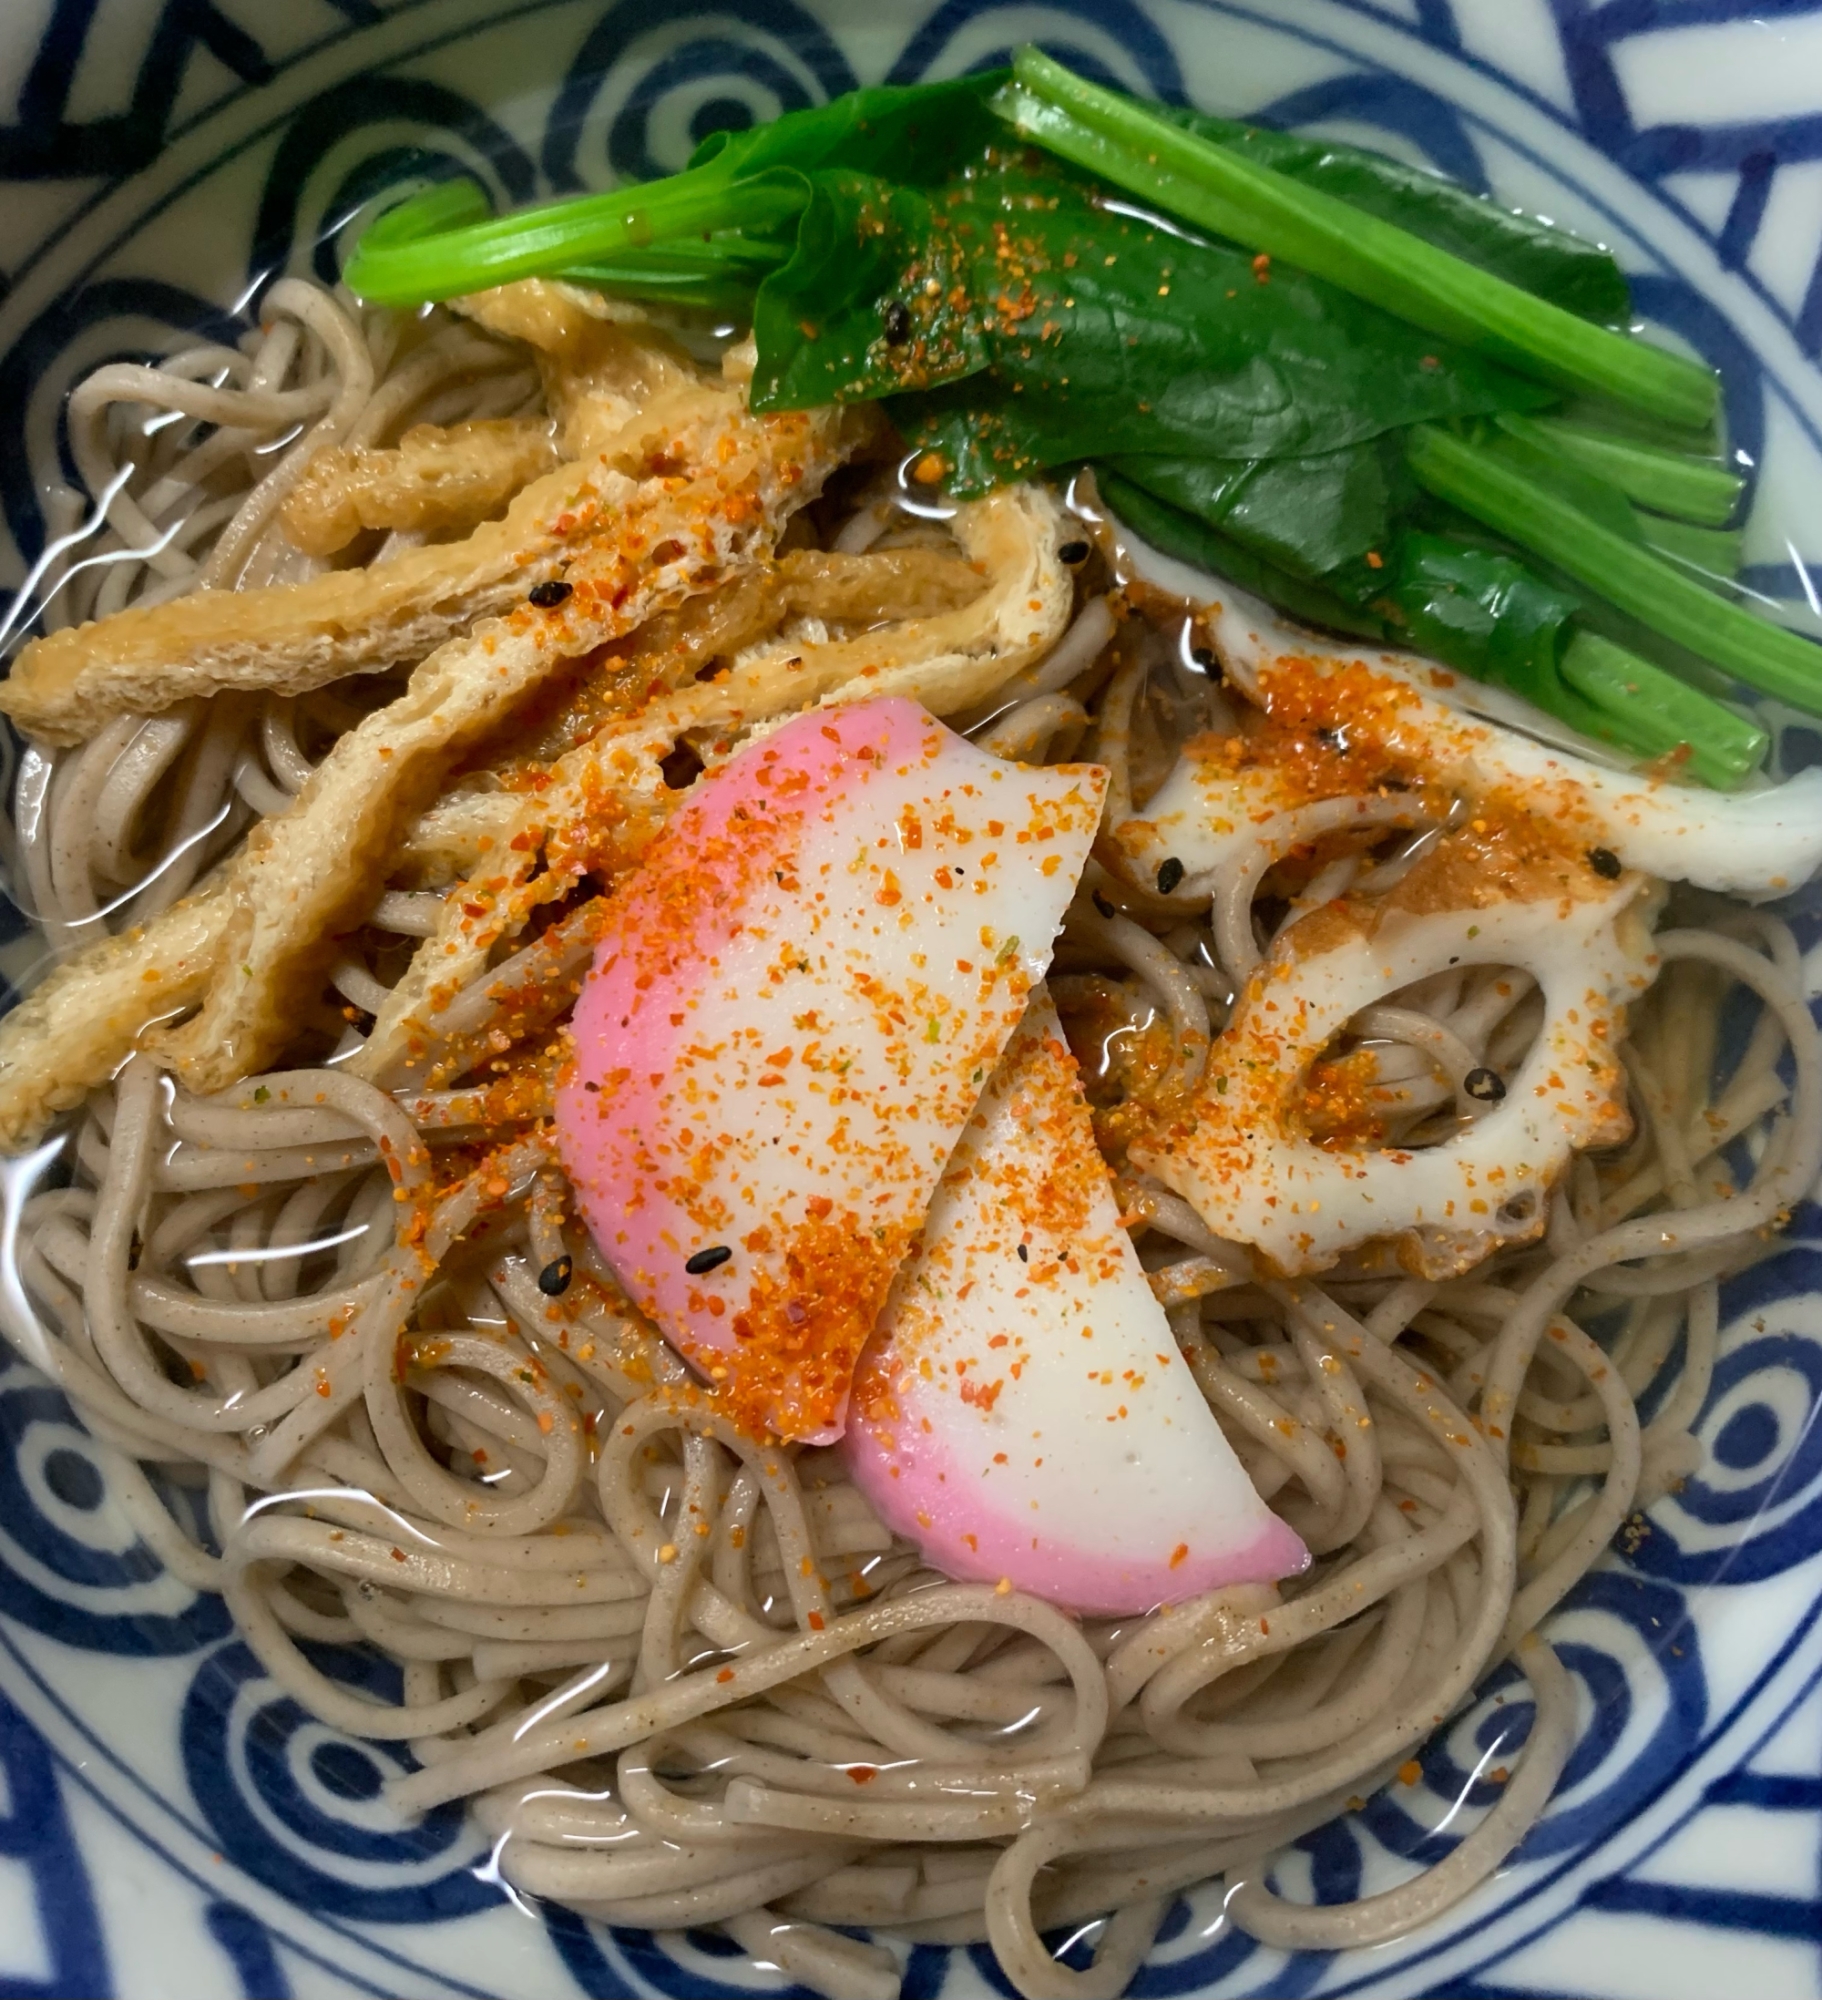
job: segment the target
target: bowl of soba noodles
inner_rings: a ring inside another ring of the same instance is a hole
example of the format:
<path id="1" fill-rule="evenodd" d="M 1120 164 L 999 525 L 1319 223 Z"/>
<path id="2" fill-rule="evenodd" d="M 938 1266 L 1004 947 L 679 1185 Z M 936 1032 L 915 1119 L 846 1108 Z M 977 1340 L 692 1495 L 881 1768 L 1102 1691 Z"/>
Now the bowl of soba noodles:
<path id="1" fill-rule="evenodd" d="M 7 579 L 0 1126 L 0 1989 L 60 1996 L 815 1994 L 836 2000 L 1510 1992 L 1815 1997 L 1822 1330 L 1815 1196 L 1822 1155 L 1822 402 L 1815 153 L 1822 56 L 1810 16 L 1346 5 L 610 5 L 594 0 L 210 8 L 121 1 L 12 36 L 0 362 Z"/>

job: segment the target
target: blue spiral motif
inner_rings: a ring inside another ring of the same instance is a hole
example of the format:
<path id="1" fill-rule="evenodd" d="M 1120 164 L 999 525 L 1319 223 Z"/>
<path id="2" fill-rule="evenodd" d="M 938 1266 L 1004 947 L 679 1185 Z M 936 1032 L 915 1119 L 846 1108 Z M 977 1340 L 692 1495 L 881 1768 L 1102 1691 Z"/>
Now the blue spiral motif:
<path id="1" fill-rule="evenodd" d="M 1519 1854 L 1535 1860 L 1588 1846 L 1635 1813 L 1699 1740 L 1709 1707 L 1699 1640 L 1681 1592 L 1619 1572 L 1599 1570 L 1584 1578 L 1556 1612 L 1547 1631 L 1561 1664 L 1582 1683 L 1588 1722 L 1575 1744 L 1548 1811 L 1527 1835 Z M 1489 1677 L 1470 1706 L 1423 1748 L 1416 1762 L 1436 1821 L 1462 1810 L 1476 1815 L 1498 1801 L 1504 1781 L 1493 1773 L 1517 1765 L 1535 1714 L 1519 1670 L 1507 1663 Z M 1413 1795 L 1402 1785 L 1392 1785 L 1344 1823 L 1368 1833 L 1388 1852 L 1418 1866 L 1434 1865 L 1458 1845 L 1459 1833 L 1437 1833 L 1404 1802 Z"/>
<path id="2" fill-rule="evenodd" d="M 380 1797 L 387 1778 L 416 1766 L 399 1746 L 355 1740 L 316 1721 L 271 1681 L 247 1646 L 235 1641 L 211 1653 L 197 1670 L 186 1696 L 179 1729 L 187 1780 L 225 1855 L 264 1886 L 314 1911 L 366 1922 L 413 1924 L 466 1915 L 501 1901 L 504 1895 L 460 1803 L 437 1807 L 412 1827 L 401 1828 Z M 345 1685 L 397 1701 L 401 1678 L 395 1666 L 363 1652 L 305 1644 L 310 1663 Z"/>
<path id="3" fill-rule="evenodd" d="M 1010 33 L 1003 0 L 943 0 L 910 39 L 885 80 L 900 84 L 999 67 L 1010 60 L 1014 41 L 1031 40 L 1084 75 L 1172 103 L 1185 101 L 1184 83 L 1174 50 L 1146 9 L 1130 0 L 1048 0 L 1041 7 L 1016 9 L 1016 32 Z"/>
<path id="4" fill-rule="evenodd" d="M 22 1870 L 30 1887 L 42 1955 L 48 1961 L 45 1980 L 0 1978 L 0 1991 L 13 2000 L 58 2000 L 67 1995 L 101 1995 L 111 1991 L 93 1887 L 72 1830 L 53 1761 L 44 1741 L 13 1705 L 0 1695 L 0 1868 Z M 28 1940 L 13 1934 L 4 1941 L 16 1950 L 27 1946 Z"/>
<path id="5" fill-rule="evenodd" d="M 422 79 L 358 77 L 314 99 L 289 122 L 267 172 L 254 229 L 250 276 L 305 268 L 331 286 L 339 276 L 338 239 L 351 220 L 379 196 L 408 183 L 468 176 L 485 185 L 497 208 L 524 204 L 537 192 L 535 165 L 501 125 L 477 104 L 445 86 Z"/>
<path id="6" fill-rule="evenodd" d="M 107 1492 L 107 1468 L 88 1434 L 60 1394 L 16 1365 L 0 1376 L 0 1612 L 35 1630 L 88 1650 L 139 1656 L 186 1654 L 223 1636 L 230 1623 L 220 1598 L 196 1593 L 167 1573 Z M 181 1509 L 184 1495 L 168 1496 Z"/>
<path id="7" fill-rule="evenodd" d="M 646 179 L 681 168 L 693 148 L 710 130 L 739 128 L 840 95 L 859 81 L 825 26 L 793 0 L 733 0 L 710 11 L 717 32 L 690 37 L 686 25 L 706 13 L 694 0 L 618 0 L 585 38 L 563 80 L 547 128 L 541 164 L 553 189 L 572 192 L 607 179 Z"/>
<path id="8" fill-rule="evenodd" d="M 760 1971 L 740 1948 L 723 1934 L 695 1931 L 666 1934 L 662 1941 L 649 1932 L 595 1923 L 562 1906 L 546 1905 L 542 1912 L 551 1941 L 567 1971 L 587 2000 L 625 2000 L 632 1994 L 657 1994 L 668 2000 L 749 2000 L 761 1994 L 768 2000 L 812 2000 L 808 1989 L 794 1985 L 781 1990 L 774 1974 Z M 923 1990 L 933 1997 L 940 1990 L 950 1954 L 933 1951 L 937 1981 Z M 907 1980 L 900 2000 L 918 2000 L 918 1994 Z"/>
<path id="9" fill-rule="evenodd" d="M 1655 1510 L 1630 1560 L 1633 1567 L 1652 1577 L 1678 1584 L 1751 1584 L 1811 1559 L 1822 1542 L 1822 1426 L 1816 1419 L 1822 1400 L 1822 1350 L 1811 1327 L 1765 1332 L 1722 1355 L 1697 1435 L 1705 1447 L 1704 1464 Z M 1772 1312 L 1801 1309 L 1784 1288 L 1822 1285 L 1822 1253 L 1807 1249 L 1784 1253 L 1777 1294 L 1757 1317 L 1768 1329 Z"/>

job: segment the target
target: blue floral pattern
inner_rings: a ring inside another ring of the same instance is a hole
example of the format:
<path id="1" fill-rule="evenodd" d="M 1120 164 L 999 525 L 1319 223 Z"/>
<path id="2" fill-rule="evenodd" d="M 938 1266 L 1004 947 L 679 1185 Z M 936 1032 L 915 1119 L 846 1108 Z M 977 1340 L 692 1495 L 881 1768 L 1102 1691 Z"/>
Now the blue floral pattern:
<path id="1" fill-rule="evenodd" d="M 57 412 L 67 386 L 103 358 L 154 351 L 178 328 L 233 338 L 273 272 L 333 268 L 334 229 L 386 185 L 471 172 L 504 204 L 675 168 L 705 130 L 764 118 L 878 78 L 907 81 L 990 65 L 1031 34 L 1076 66 L 1154 95 L 1365 136 L 1503 197 L 1548 202 L 1614 241 L 1634 271 L 1638 309 L 1721 368 L 1733 448 L 1763 481 L 1822 501 L 1822 248 L 1802 173 L 1822 157 L 1822 9 L 1768 0 L 948 0 L 888 9 L 774 0 L 296 0 L 282 9 L 191 0 L 52 0 L 0 128 L 0 170 L 16 197 L 0 220 L 0 554 L 21 575 L 42 543 L 39 484 L 68 460 Z M 111 1465 L 44 1382 L 16 1363 L 0 1369 L 0 1996 L 329 1994 L 720 1995 L 778 1989 L 721 1939 L 607 1931 L 567 1912 L 513 1909 L 476 1831 L 452 1808 L 401 1830 L 377 1806 L 382 1777 L 409 1755 L 322 1728 L 268 1683 L 219 1604 L 164 1573 L 110 1493 Z M 1785 1250 L 1726 1289 L 1723 1351 L 1700 1427 L 1707 1461 L 1557 1614 L 1558 1651 L 1586 1694 L 1583 1732 L 1554 1805 L 1499 1881 L 1428 1934 L 1363 1958 L 1270 1952 L 1226 1928 L 1208 1891 L 1180 1899 L 1133 1991 L 1161 1995 L 1616 1993 L 1704 1994 L 1721 1959 L 1771 2000 L 1822 1997 L 1822 1621 L 1822 1227 L 1806 1207 Z M 1281 1868 L 1287 1886 L 1334 1898 L 1451 1850 L 1453 1812 L 1487 1804 L 1532 1720 L 1519 1680 L 1503 1673 L 1429 1745 L 1413 1777 L 1299 1843 Z M 988 1953 L 917 1947 L 906 1965 L 907 2000 L 1007 1990 Z M 1747 514 L 1752 583 L 1801 605 L 1822 547 L 1774 544 Z M 314 1648 L 324 1672 L 378 1690 L 392 1669 L 365 1654 Z M 1781 741 L 1787 768 L 1822 756 L 1817 732 L 1792 724 Z M 22 917 L 0 903 L 0 957 L 29 948 Z M 1753 66 L 1777 33 L 1789 34 L 1788 75 Z M 1806 949 L 1822 937 L 1822 901 L 1799 920 Z"/>

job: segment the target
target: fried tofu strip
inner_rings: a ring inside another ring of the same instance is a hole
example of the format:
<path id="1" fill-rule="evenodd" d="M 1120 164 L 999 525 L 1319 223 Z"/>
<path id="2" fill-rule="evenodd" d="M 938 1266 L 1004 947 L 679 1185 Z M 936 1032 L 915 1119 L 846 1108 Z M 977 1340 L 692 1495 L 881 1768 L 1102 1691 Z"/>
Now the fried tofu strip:
<path id="1" fill-rule="evenodd" d="M 199 1092 L 217 1089 L 267 1064 L 293 1033 L 296 993 L 318 977 L 338 930 L 359 921 L 389 870 L 398 838 L 457 756 L 501 723 L 550 672 L 767 557 L 781 525 L 867 432 L 870 412 L 750 418 L 736 390 L 701 390 L 697 417 L 657 440 L 642 478 L 598 464 L 571 537 L 570 597 L 557 609 L 519 608 L 442 647 L 416 670 L 404 695 L 341 738 L 289 811 L 258 825 L 239 855 L 209 885 L 130 937 L 104 941 L 69 962 L 0 1024 L 0 1144 L 17 1151 L 109 1075 L 135 1046 L 152 1045 Z M 200 1001 L 200 1012 L 175 1030 L 146 1031 Z"/>
<path id="2" fill-rule="evenodd" d="M 57 1115 L 74 1108 L 121 1064 L 149 1022 L 187 1009 L 200 999 L 213 974 L 232 911 L 226 878 L 219 872 L 199 889 L 147 925 L 107 938 L 57 966 L 0 1023 L 0 1151 L 19 1152 L 34 1142 Z"/>
<path id="3" fill-rule="evenodd" d="M 961 560 L 934 549 L 910 549 L 852 554 L 800 548 L 781 556 L 777 569 L 786 612 L 840 623 L 863 623 L 870 627 L 896 620 L 927 617 L 973 604 L 991 587 L 991 577 L 983 562 Z"/>
<path id="4" fill-rule="evenodd" d="M 463 541 L 409 550 L 380 567 L 334 571 L 304 582 L 231 592 L 199 592 L 48 635 L 25 648 L 0 691 L 0 706 L 26 734 L 53 745 L 79 744 L 119 713 L 154 712 L 228 687 L 302 693 L 349 674 L 375 672 L 421 658 L 476 620 L 504 612 L 537 583 L 555 578 L 589 528 L 601 464 L 637 465 L 651 436 L 675 430 L 703 400 L 726 396 L 721 386 L 707 387 L 685 359 L 641 332 L 603 323 L 591 336 L 589 392 L 582 401 L 599 415 L 595 451 L 542 476 L 519 493 L 503 519 L 485 524 Z"/>
<path id="5" fill-rule="evenodd" d="M 990 579 L 986 590 L 954 610 L 908 620 L 888 633 L 870 632 L 806 652 L 802 661 L 820 684 L 816 697 L 827 705 L 894 694 L 918 701 L 938 716 L 957 714 L 994 694 L 1011 676 L 1045 656 L 1067 628 L 1073 604 L 1073 578 L 1056 554 L 1066 517 L 1047 488 L 1021 484 L 960 509 L 952 528 L 972 566 Z"/>
<path id="6" fill-rule="evenodd" d="M 772 645 L 719 680 L 683 689 L 661 705 L 611 722 L 557 764 L 537 798 L 548 810 L 526 816 L 524 797 L 506 790 L 457 790 L 427 809 L 400 848 L 399 865 L 413 882 L 436 887 L 474 872 L 482 855 L 508 843 L 526 824 L 553 824 L 582 803 L 569 788 L 597 759 L 622 741 L 642 743 L 650 732 L 669 732 L 671 741 L 691 730 L 754 726 L 819 701 L 831 703 L 893 691 L 920 701 L 938 715 L 960 714 L 1047 653 L 1067 627 L 1072 601 L 1071 577 L 1055 555 L 1062 514 L 1044 488 L 1020 486 L 961 508 L 954 525 L 970 570 L 988 574 L 988 587 L 960 611 L 893 624 L 854 638 L 791 646 Z"/>
<path id="7" fill-rule="evenodd" d="M 267 1065 L 291 1033 L 291 997 L 299 982 L 314 979 L 334 950 L 334 932 L 360 920 L 390 869 L 399 836 L 457 758 L 504 721 L 524 698 L 568 661 L 627 632 L 766 556 L 788 515 L 810 498 L 868 424 L 868 415 L 827 412 L 752 418 L 737 391 L 725 388 L 690 426 L 656 441 L 643 477 L 601 468 L 588 502 L 593 534 L 578 526 L 568 576 L 572 594 L 557 608 L 525 605 L 443 647 L 415 671 L 405 694 L 338 740 L 288 812 L 256 825 L 232 872 L 234 906 L 217 975 L 196 1017 L 153 1041 L 193 1091 L 212 1091 Z"/>
<path id="8" fill-rule="evenodd" d="M 449 426 L 415 425 L 392 447 L 331 445 L 314 454 L 280 511 L 281 528 L 292 545 L 306 554 L 325 559 L 347 546 L 362 530 L 400 530 L 435 535 L 485 522 L 528 483 L 556 469 L 560 456 L 549 421 L 542 418 L 482 419 Z"/>
<path id="9" fill-rule="evenodd" d="M 928 615 L 970 603 L 989 586 L 983 569 L 952 554 L 926 549 L 859 554 L 796 549 L 649 621 L 625 643 L 592 660 L 563 704 L 544 722 L 515 733 L 505 760 L 489 759 L 488 770 L 507 790 L 552 763 L 616 720 L 760 646 L 792 621 L 814 620 L 870 630 L 893 620 Z"/>
<path id="10" fill-rule="evenodd" d="M 936 559 L 987 583 L 961 607 L 881 626 L 855 639 L 772 647 L 712 681 L 677 688 L 558 759 L 536 791 L 456 794 L 423 815 L 401 854 L 407 866 L 425 876 L 456 863 L 468 880 L 446 899 L 437 933 L 424 941 L 351 1069 L 380 1081 L 421 1083 L 434 1074 L 438 1051 L 437 1016 L 461 989 L 484 972 L 494 945 L 519 930 L 534 908 L 565 895 L 584 874 L 610 879 L 634 859 L 675 798 L 665 784 L 660 762 L 686 734 L 715 739 L 704 754 L 728 751 L 750 730 L 811 706 L 900 692 L 942 715 L 967 709 L 1055 645 L 1069 622 L 1073 584 L 1056 554 L 1062 518 L 1054 500 L 1041 488 L 1020 486 L 961 509 L 954 527 L 968 563 Z M 882 586 L 912 573 L 889 552 L 878 559 L 819 557 L 801 572 L 858 586 L 865 560 L 879 560 Z M 856 605 L 870 601 L 858 591 L 842 601 Z"/>
<path id="11" fill-rule="evenodd" d="M 648 321 L 642 307 L 560 281 L 529 279 L 450 301 L 452 308 L 498 336 L 523 341 L 536 352 L 547 405 L 566 457 L 585 457 L 597 450 L 626 419 L 625 386 L 615 357 Z"/>

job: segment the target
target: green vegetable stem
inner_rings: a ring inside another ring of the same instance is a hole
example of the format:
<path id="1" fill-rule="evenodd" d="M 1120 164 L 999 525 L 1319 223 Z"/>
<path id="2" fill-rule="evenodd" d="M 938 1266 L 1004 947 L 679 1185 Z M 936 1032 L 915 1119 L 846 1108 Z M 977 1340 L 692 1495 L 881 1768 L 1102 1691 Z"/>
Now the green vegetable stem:
<path id="1" fill-rule="evenodd" d="M 1403 534 L 1371 606 L 1356 605 L 1323 583 L 1300 576 L 1108 466 L 1098 470 L 1101 496 L 1117 517 L 1147 542 L 1178 559 L 1232 581 L 1306 623 L 1362 639 L 1412 648 L 1474 678 L 1500 685 L 1586 736 L 1643 757 L 1675 760 L 1689 776 L 1718 789 L 1735 787 L 1763 761 L 1767 734 L 1728 707 L 1590 628 L 1578 597 L 1538 577 L 1510 555 L 1417 530 Z"/>
<path id="2" fill-rule="evenodd" d="M 1230 152 L 1395 225 L 1435 247 L 1577 315 L 1608 326 L 1624 326 L 1631 317 L 1630 289 L 1609 251 L 1534 217 L 1504 208 L 1435 172 L 1414 168 L 1365 149 L 1215 117 L 1188 108 L 1158 106 L 1157 115 Z"/>
<path id="3" fill-rule="evenodd" d="M 1427 242 L 1411 232 L 1211 141 L 1130 99 L 1077 75 L 1029 45 L 1015 55 L 1013 81 L 994 101 L 994 108 L 1025 136 L 1100 177 L 1179 217 L 1264 255 L 1284 259 L 1445 339 L 1478 349 L 1561 388 L 1591 392 L 1683 425 L 1710 422 L 1718 397 L 1713 374 L 1690 361 L 1590 323 Z"/>
<path id="4" fill-rule="evenodd" d="M 1644 508 L 1699 525 L 1718 528 L 1730 522 L 1745 482 L 1713 456 L 1693 456 L 1557 417 L 1537 417 L 1522 426 L 1516 421 L 1507 427 L 1575 459 Z"/>
<path id="5" fill-rule="evenodd" d="M 731 232 L 744 241 L 795 221 L 808 196 L 799 176 L 768 172 L 737 180 L 731 170 L 712 166 L 656 183 L 585 197 L 496 219 L 473 219 L 476 207 L 486 213 L 485 197 L 473 182 L 456 183 L 469 197 L 461 208 L 453 194 L 440 187 L 403 204 L 364 233 L 343 274 L 352 290 L 379 305 L 403 306 L 455 297 L 525 278 L 558 275 L 642 253 L 679 239 Z"/>
<path id="6" fill-rule="evenodd" d="M 1542 484 L 1488 445 L 1435 426 L 1419 426 L 1407 435 L 1407 463 L 1425 488 L 1556 567 L 1649 628 L 1757 688 L 1810 713 L 1822 713 L 1822 647 L 1729 601 L 1643 545 Z"/>
<path id="7" fill-rule="evenodd" d="M 812 197 L 812 176 L 833 166 L 886 177 L 912 187 L 939 184 L 982 147 L 992 125 L 982 101 L 1000 79 L 991 75 L 922 86 L 863 89 L 737 133 L 713 132 L 698 147 L 685 171 L 665 179 L 553 203 L 494 219 L 480 187 L 468 180 L 436 187 L 388 212 L 365 231 L 343 274 L 351 289 L 376 303 L 399 306 L 442 300 L 526 277 L 631 271 L 635 288 L 661 266 L 624 262 L 689 243 L 693 263 L 717 267 L 723 280 L 746 273 L 753 284 L 794 248 L 796 223 Z"/>

